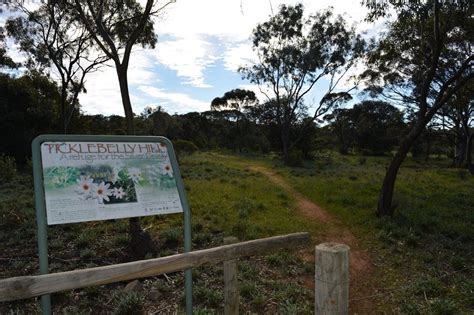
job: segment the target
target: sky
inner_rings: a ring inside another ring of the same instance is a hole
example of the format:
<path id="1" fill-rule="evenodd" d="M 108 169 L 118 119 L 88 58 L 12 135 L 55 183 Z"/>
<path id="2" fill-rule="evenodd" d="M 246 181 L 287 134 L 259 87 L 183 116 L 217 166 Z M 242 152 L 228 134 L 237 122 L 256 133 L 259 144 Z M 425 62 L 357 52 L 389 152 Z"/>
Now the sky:
<path id="1" fill-rule="evenodd" d="M 281 3 L 290 4 L 303 3 L 306 14 L 314 13 L 333 5 L 335 13 L 343 14 L 350 23 L 355 23 L 358 32 L 375 32 L 377 27 L 362 22 L 366 12 L 359 1 L 332 0 L 304 1 L 250 0 L 177 0 L 166 8 L 164 14 L 155 20 L 155 30 L 159 39 L 155 49 L 144 49 L 138 46 L 132 52 L 129 71 L 129 85 L 133 109 L 136 114 L 140 114 L 146 107 L 160 106 L 170 114 L 209 110 L 212 99 L 219 96 L 232 89 L 243 88 L 258 92 L 258 88 L 243 80 L 237 70 L 241 66 L 251 63 L 255 58 L 250 38 L 253 29 L 260 23 L 267 21 L 272 14 L 276 14 Z M 87 114 L 124 115 L 116 72 L 114 66 L 105 67 L 99 72 L 88 74 L 86 78 L 87 93 L 79 96 L 83 112 Z M 324 81 L 315 86 L 306 99 L 306 104 L 317 104 L 327 86 Z M 22 58 L 20 54 L 13 50 L 10 55 L 18 60 Z M 7 18 L 3 12 L 0 17 L 0 25 Z M 258 97 L 263 101 L 263 94 Z"/>

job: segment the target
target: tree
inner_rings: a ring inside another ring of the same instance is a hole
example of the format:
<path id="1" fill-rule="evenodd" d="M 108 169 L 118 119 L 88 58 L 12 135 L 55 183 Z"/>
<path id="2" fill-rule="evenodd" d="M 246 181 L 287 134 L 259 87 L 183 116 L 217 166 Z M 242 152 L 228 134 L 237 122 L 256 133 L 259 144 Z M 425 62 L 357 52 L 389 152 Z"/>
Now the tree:
<path id="1" fill-rule="evenodd" d="M 404 132 L 405 125 L 403 119 L 403 113 L 395 107 L 386 102 L 374 101 L 365 101 L 355 105 L 352 110 L 355 118 L 355 141 L 357 146 L 362 153 L 366 152 L 372 154 L 384 154 L 392 149 L 399 141 Z"/>
<path id="2" fill-rule="evenodd" d="M 17 68 L 18 66 L 7 54 L 7 50 L 5 44 L 5 32 L 3 28 L 4 27 L 0 27 L 0 69 L 3 68 L 8 68 L 12 69 L 13 68 Z"/>
<path id="3" fill-rule="evenodd" d="M 249 90 L 238 89 L 234 89 L 227 92 L 221 97 L 217 97 L 212 100 L 211 105 L 211 110 L 226 109 L 232 109 L 241 111 L 252 106 L 257 105 L 258 101 L 254 92 Z"/>
<path id="4" fill-rule="evenodd" d="M 90 35 L 84 26 L 77 22 L 70 10 L 62 1 L 49 1 L 33 11 L 28 10 L 23 1 L 15 1 L 13 8 L 20 11 L 22 15 L 7 20 L 6 27 L 9 36 L 16 40 L 21 51 L 27 53 L 29 59 L 25 66 L 31 69 L 43 70 L 53 66 L 60 78 L 60 117 L 63 132 L 67 132 L 72 118 L 79 106 L 78 99 L 79 93 L 84 92 L 84 87 L 86 75 L 95 71 L 109 58 L 96 52 Z"/>
<path id="5" fill-rule="evenodd" d="M 442 108 L 439 115 L 441 116 L 440 120 L 443 127 L 447 127 L 453 135 L 454 141 L 454 155 L 453 164 L 458 167 L 462 167 L 464 166 L 470 169 L 472 168 L 472 147 L 474 135 L 474 111 L 473 86 L 472 81 L 466 85 L 451 98 L 446 106 Z"/>
<path id="6" fill-rule="evenodd" d="M 31 156 L 31 141 L 38 135 L 46 133 L 51 133 L 58 127 L 59 109 L 59 94 L 57 85 L 47 77 L 36 71 L 29 71 L 22 76 L 17 78 L 1 73 L 0 76 L 0 152 L 9 155 L 14 156 L 16 161 L 25 162 L 27 158 Z"/>
<path id="7" fill-rule="evenodd" d="M 127 124 L 127 131 L 129 135 L 134 134 L 133 114 L 128 85 L 128 69 L 133 46 L 140 43 L 144 47 L 154 48 L 157 42 L 157 38 L 154 32 L 152 17 L 160 12 L 173 1 L 167 2 L 162 6 L 157 8 L 155 0 L 147 0 L 144 8 L 135 0 L 121 0 L 115 1 L 101 0 L 97 1 L 83 0 L 74 0 L 71 8 L 77 13 L 76 18 L 88 31 L 93 40 L 104 54 L 114 62 L 119 83 L 122 101 Z"/>
<path id="8" fill-rule="evenodd" d="M 246 114 L 247 111 L 258 104 L 258 99 L 253 91 L 240 89 L 234 89 L 227 92 L 221 97 L 214 98 L 211 103 L 211 115 L 216 116 L 216 111 L 220 111 L 217 114 L 224 120 L 226 121 L 228 135 L 226 138 L 228 145 L 233 148 L 237 148 L 240 153 L 244 147 L 252 147 L 251 142 L 255 142 L 256 139 L 251 131 L 255 131 L 252 124 L 249 120 Z"/>
<path id="9" fill-rule="evenodd" d="M 413 144 L 437 112 L 464 86 L 474 77 L 472 70 L 474 59 L 472 51 L 474 25 L 470 5 L 466 2 L 445 2 L 441 4 L 438 0 L 422 2 L 403 2 L 392 0 L 384 2 L 385 7 L 374 1 L 364 1 L 370 10 L 368 19 L 372 21 L 389 13 L 391 7 L 397 12 L 397 19 L 387 24 L 388 30 L 375 45 L 375 49 L 369 54 L 367 69 L 363 76 L 369 85 L 369 91 L 373 94 L 399 102 L 413 109 L 414 114 L 410 124 L 410 130 L 401 141 L 398 149 L 387 169 L 379 196 L 377 211 L 378 216 L 393 215 L 395 208 L 392 203 L 395 182 L 399 168 Z"/>
<path id="10" fill-rule="evenodd" d="M 306 117 L 306 107 L 303 100 L 317 82 L 328 77 L 328 86 L 327 91 L 306 123 L 308 127 L 320 116 L 326 113 L 334 106 L 351 98 L 349 93 L 354 87 L 342 92 L 335 92 L 338 85 L 364 50 L 365 45 L 359 36 L 355 35 L 354 28 L 347 28 L 344 19 L 340 16 L 334 16 L 331 10 L 326 10 L 311 16 L 306 20 L 303 16 L 303 6 L 299 4 L 295 6 L 282 5 L 278 13 L 254 29 L 252 34 L 253 46 L 258 55 L 258 63 L 240 68 L 243 77 L 258 85 L 269 101 L 274 103 L 275 117 L 279 132 L 282 145 L 282 154 L 284 159 L 288 164 L 289 154 L 297 142 L 301 140 L 301 135 L 291 140 L 290 135 L 298 116 Z"/>
<path id="11" fill-rule="evenodd" d="M 113 61 L 115 66 L 120 88 L 122 103 L 124 109 L 127 128 L 127 133 L 131 135 L 135 134 L 134 125 L 134 115 L 130 98 L 128 83 L 128 70 L 132 49 L 135 44 L 140 44 L 144 47 L 154 48 L 157 38 L 154 32 L 152 17 L 160 12 L 173 1 L 167 2 L 162 7 L 156 7 L 157 3 L 153 0 L 147 0 L 144 8 L 135 0 L 101 0 L 97 1 L 85 0 L 74 0 L 70 7 L 76 18 L 87 30 L 92 39 L 104 54 Z M 149 234 L 140 227 L 139 218 L 133 218 L 129 219 L 130 253 L 132 258 L 143 259 L 148 252 L 154 253 L 156 250 Z"/>
<path id="12" fill-rule="evenodd" d="M 337 108 L 332 113 L 325 116 L 325 120 L 330 121 L 330 128 L 337 138 L 337 144 L 339 152 L 344 155 L 348 154 L 350 149 L 354 146 L 355 139 L 354 134 L 354 121 L 352 118 L 352 113 L 351 109 L 345 108 Z"/>

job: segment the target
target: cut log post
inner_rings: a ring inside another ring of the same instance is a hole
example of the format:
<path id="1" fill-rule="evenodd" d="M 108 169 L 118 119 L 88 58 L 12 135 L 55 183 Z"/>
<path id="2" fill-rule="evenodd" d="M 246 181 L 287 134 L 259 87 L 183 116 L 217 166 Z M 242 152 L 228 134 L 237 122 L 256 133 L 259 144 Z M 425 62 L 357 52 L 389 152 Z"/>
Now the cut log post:
<path id="1" fill-rule="evenodd" d="M 224 261 L 224 302 L 225 300 L 224 313 L 226 315 L 239 315 L 239 295 L 238 274 L 238 270 L 236 258 L 231 260 Z M 228 245 L 230 244 L 237 243 L 238 239 L 235 237 L 225 237 L 224 240 L 224 245 Z"/>
<path id="2" fill-rule="evenodd" d="M 349 248 L 347 245 L 334 243 L 324 243 L 316 246 L 315 251 L 315 314 L 334 315 L 339 315 L 348 314 L 349 304 Z"/>

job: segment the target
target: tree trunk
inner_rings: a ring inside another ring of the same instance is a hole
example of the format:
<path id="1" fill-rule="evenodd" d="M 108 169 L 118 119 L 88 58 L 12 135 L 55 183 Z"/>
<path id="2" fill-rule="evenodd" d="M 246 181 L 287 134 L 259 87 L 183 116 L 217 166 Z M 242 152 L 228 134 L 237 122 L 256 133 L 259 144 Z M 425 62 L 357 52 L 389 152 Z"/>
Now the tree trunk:
<path id="1" fill-rule="evenodd" d="M 61 108 L 60 109 L 60 118 L 62 126 L 62 130 L 64 134 L 66 134 L 68 125 L 67 126 L 66 111 L 66 100 L 67 96 L 66 85 L 64 81 L 63 80 L 61 88 L 60 103 Z"/>
<path id="2" fill-rule="evenodd" d="M 130 99 L 128 84 L 127 68 L 120 64 L 116 63 L 116 69 L 118 77 L 119 82 L 122 101 L 126 120 L 127 128 L 127 135 L 134 135 L 134 126 L 133 122 L 134 116 Z"/>
<path id="3" fill-rule="evenodd" d="M 431 146 L 431 140 L 429 135 L 427 135 L 427 146 L 425 158 L 425 162 L 428 162 L 430 156 Z"/>
<path id="4" fill-rule="evenodd" d="M 423 130 L 425 125 L 421 122 L 417 122 L 406 138 L 402 140 L 399 148 L 387 169 L 379 196 L 377 210 L 377 216 L 392 216 L 394 212 L 395 206 L 392 205 L 394 188 L 397 175 L 400 167 L 407 155 L 410 149 Z"/>
<path id="5" fill-rule="evenodd" d="M 472 150 L 474 135 L 474 133 L 471 133 L 468 138 L 467 142 L 466 155 L 466 165 L 467 167 L 474 176 L 474 167 L 472 164 Z"/>
<path id="6" fill-rule="evenodd" d="M 456 136 L 454 160 L 454 163 L 453 163 L 455 167 L 461 167 L 465 164 L 466 160 L 467 148 L 468 138 L 463 132 L 462 135 L 460 135 Z"/>
<path id="7" fill-rule="evenodd" d="M 281 131 L 282 149 L 283 159 L 285 164 L 288 165 L 290 161 L 289 160 L 289 148 L 290 144 L 289 133 L 289 127 L 287 123 L 283 123 L 281 127 Z"/>
<path id="8" fill-rule="evenodd" d="M 147 254 L 157 255 L 156 247 L 150 235 L 147 231 L 143 231 L 140 225 L 140 221 L 139 217 L 129 218 L 129 244 L 128 248 L 129 258 L 132 260 L 139 260 L 144 259 Z M 121 94 L 127 125 L 127 135 L 134 135 L 134 126 L 133 121 L 134 117 L 129 94 L 127 72 L 127 68 L 119 63 L 116 63 L 116 71 L 117 71 Z"/>

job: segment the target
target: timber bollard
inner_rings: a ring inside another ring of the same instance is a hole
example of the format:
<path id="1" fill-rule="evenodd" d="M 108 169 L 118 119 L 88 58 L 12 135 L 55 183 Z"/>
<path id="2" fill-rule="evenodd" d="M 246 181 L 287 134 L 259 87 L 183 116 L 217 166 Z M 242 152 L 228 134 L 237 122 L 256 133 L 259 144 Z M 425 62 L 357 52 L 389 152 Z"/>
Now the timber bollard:
<path id="1" fill-rule="evenodd" d="M 238 272 L 237 263 L 235 259 L 224 261 L 224 302 L 225 300 L 224 313 L 226 315 L 239 315 L 239 297 L 238 276 Z M 224 245 L 234 244 L 238 242 L 238 238 L 230 236 L 232 237 L 224 237 Z"/>
<path id="2" fill-rule="evenodd" d="M 349 304 L 349 252 L 350 248 L 347 245 L 334 243 L 324 243 L 316 246 L 315 251 L 315 314 L 334 315 L 348 314 Z"/>

